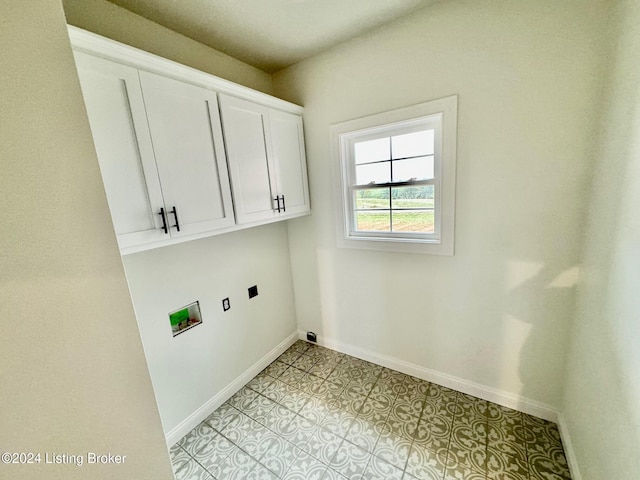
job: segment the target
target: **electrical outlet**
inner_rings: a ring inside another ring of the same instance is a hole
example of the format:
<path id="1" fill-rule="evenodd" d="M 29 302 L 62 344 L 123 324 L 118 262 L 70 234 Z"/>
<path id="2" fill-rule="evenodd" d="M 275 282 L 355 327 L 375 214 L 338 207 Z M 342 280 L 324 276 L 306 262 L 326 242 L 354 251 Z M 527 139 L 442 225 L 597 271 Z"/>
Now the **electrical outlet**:
<path id="1" fill-rule="evenodd" d="M 258 295 L 258 290 L 257 285 L 253 285 L 255 286 L 249 287 L 248 291 L 249 297 L 250 299 Z"/>
<path id="2" fill-rule="evenodd" d="M 230 301 L 228 297 L 222 300 L 223 311 L 228 311 L 230 308 Z"/>

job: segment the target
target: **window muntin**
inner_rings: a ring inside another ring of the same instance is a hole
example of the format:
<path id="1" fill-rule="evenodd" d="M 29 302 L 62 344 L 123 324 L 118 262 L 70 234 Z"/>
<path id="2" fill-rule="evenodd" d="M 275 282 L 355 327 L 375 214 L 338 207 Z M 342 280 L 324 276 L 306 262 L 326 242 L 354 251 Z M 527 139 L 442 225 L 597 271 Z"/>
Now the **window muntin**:
<path id="1" fill-rule="evenodd" d="M 348 185 L 351 200 L 349 224 L 351 235 L 368 237 L 381 235 L 386 238 L 428 239 L 438 241 L 439 223 L 437 208 L 439 161 L 437 153 L 440 149 L 440 115 L 434 115 L 417 120 L 379 127 L 373 131 L 353 132 L 346 140 L 346 153 Z"/>

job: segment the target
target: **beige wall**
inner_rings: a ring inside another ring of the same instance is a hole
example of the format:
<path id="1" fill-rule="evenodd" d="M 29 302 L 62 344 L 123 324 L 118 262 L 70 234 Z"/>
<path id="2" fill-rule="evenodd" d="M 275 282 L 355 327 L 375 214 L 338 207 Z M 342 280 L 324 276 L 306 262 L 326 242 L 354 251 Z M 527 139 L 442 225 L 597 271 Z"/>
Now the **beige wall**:
<path id="1" fill-rule="evenodd" d="M 443 2 L 274 75 L 275 94 L 304 105 L 313 215 L 290 223 L 289 229 L 298 326 L 303 330 L 311 330 L 332 340 L 408 362 L 478 385 L 490 393 L 500 392 L 555 408 L 560 407 L 569 328 L 573 313 L 589 173 L 592 166 L 593 104 L 601 86 L 603 25 L 606 1 L 460 1 Z M 380 253 L 337 248 L 333 166 L 330 159 L 329 128 L 331 124 L 454 94 L 459 95 L 458 152 L 455 257 Z"/>
<path id="2" fill-rule="evenodd" d="M 68 23 L 81 28 L 206 72 L 220 77 L 269 94 L 272 93 L 272 80 L 269 74 L 229 56 L 170 30 L 105 0 L 63 0 L 64 9 Z"/>
<path id="3" fill-rule="evenodd" d="M 0 452 L 40 452 L 41 464 L 23 465 L 0 465 L 0 478 L 41 479 L 173 478 L 152 388 L 102 185 L 60 2 L 0 1 L 0 42 L 4 48 L 0 60 L 0 155 L 2 162 L 0 182 L 4 208 L 0 225 L 0 311 L 4 331 L 0 337 L 0 399 Z M 83 455 L 85 462 L 87 452 L 120 454 L 128 456 L 122 465 L 46 465 L 45 454 Z"/>
<path id="4" fill-rule="evenodd" d="M 583 478 L 587 480 L 637 478 L 640 471 L 640 340 L 640 307 L 638 303 L 638 290 L 640 286 L 640 220 L 637 215 L 640 202 L 640 4 L 634 0 L 619 1 L 610 19 L 618 33 L 611 61 L 610 75 L 604 98 L 606 107 L 600 119 L 599 145 L 594 153 L 597 159 L 591 190 L 590 214 L 586 236 L 584 282 L 580 290 L 577 313 L 572 334 L 563 409 Z"/>

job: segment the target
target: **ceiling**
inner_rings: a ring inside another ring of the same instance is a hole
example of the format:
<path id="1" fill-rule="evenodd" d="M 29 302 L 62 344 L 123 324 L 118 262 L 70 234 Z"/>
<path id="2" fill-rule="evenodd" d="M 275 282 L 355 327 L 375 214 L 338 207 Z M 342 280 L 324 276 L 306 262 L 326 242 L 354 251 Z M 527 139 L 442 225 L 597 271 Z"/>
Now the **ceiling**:
<path id="1" fill-rule="evenodd" d="M 317 54 L 331 47 L 432 4 L 436 0 L 109 0 L 119 6 L 267 72 L 272 73 Z"/>

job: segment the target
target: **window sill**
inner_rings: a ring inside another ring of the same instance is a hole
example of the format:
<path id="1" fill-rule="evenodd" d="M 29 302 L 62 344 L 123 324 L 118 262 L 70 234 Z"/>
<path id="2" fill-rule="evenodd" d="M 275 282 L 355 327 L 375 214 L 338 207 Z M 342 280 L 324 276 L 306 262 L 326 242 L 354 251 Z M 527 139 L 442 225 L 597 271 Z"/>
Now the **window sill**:
<path id="1" fill-rule="evenodd" d="M 433 255 L 454 256 L 453 242 L 440 241 L 436 240 L 413 240 L 372 237 L 359 237 L 355 236 L 347 237 L 340 236 L 338 239 L 338 247 L 343 248 L 382 251 L 397 253 L 428 254 Z"/>

